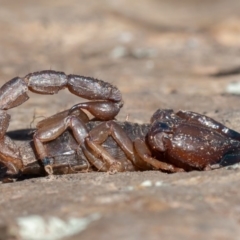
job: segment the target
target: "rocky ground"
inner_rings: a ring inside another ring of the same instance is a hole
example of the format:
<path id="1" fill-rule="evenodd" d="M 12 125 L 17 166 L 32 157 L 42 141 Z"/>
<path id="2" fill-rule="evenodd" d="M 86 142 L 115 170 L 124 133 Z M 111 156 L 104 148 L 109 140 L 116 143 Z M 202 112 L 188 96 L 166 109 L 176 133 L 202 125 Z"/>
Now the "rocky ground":
<path id="1" fill-rule="evenodd" d="M 0 17 L 0 74 L 1 84 L 16 76 L 24 76 L 28 73 L 45 69 L 52 69 L 74 74 L 92 76 L 109 82 L 117 86 L 121 90 L 125 104 L 117 119 L 141 123 L 148 122 L 153 112 L 159 108 L 186 109 L 206 114 L 234 129 L 240 131 L 239 85 L 240 61 L 240 19 L 239 15 L 240 5 L 239 0 L 213 0 L 207 1 L 191 0 L 135 0 L 131 1 L 109 0 L 98 1 L 90 0 L 31 1 L 27 0 L 11 3 L 5 0 L 1 0 Z M 215 171 L 168 174 L 156 171 L 110 174 L 106 173 L 84 173 L 46 178 L 38 178 L 0 185 L 0 239 L 91 239 L 168 239 L 240 239 L 240 197 L 239 192 L 240 169 L 236 166 Z M 51 114 L 70 107 L 79 100 L 66 91 L 54 96 L 43 96 L 30 93 L 30 100 L 19 107 L 9 111 L 13 115 L 9 130 L 28 128 L 35 125 L 38 120 Z"/>

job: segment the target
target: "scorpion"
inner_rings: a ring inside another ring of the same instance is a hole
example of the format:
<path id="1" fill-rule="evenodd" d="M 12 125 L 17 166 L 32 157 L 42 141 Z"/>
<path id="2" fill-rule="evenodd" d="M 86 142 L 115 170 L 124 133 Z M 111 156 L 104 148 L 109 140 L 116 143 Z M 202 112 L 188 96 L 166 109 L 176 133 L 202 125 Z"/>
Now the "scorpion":
<path id="1" fill-rule="evenodd" d="M 146 124 L 140 124 L 128 122 L 120 122 L 114 119 L 123 105 L 121 93 L 118 88 L 104 81 L 77 75 L 68 75 L 64 73 L 51 70 L 45 70 L 28 74 L 24 78 L 16 77 L 4 84 L 0 89 L 0 163 L 2 176 L 16 178 L 29 175 L 36 176 L 58 174 L 65 174 L 84 171 L 100 171 L 113 173 L 117 172 L 130 171 L 158 170 L 169 173 L 197 170 L 209 170 L 219 168 L 232 162 L 240 162 L 240 134 L 207 116 L 189 111 L 181 111 L 175 112 L 170 109 L 158 109 L 151 118 L 150 123 Z M 91 101 L 76 104 L 70 109 L 58 113 L 39 122 L 30 139 L 18 144 L 6 133 L 10 122 L 10 116 L 7 112 L 8 109 L 16 107 L 29 99 L 27 92 L 30 91 L 41 94 L 54 94 L 67 87 L 71 93 Z M 84 110 L 89 112 L 94 118 L 90 119 Z"/>

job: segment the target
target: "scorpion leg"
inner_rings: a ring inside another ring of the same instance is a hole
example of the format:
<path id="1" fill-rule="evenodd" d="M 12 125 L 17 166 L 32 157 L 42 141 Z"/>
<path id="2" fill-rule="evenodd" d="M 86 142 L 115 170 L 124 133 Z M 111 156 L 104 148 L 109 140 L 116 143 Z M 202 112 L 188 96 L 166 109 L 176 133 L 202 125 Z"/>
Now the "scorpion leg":
<path id="1" fill-rule="evenodd" d="M 67 128 L 71 129 L 74 137 L 80 146 L 82 146 L 86 137 L 88 133 L 85 123 L 89 121 L 87 115 L 80 110 L 74 115 L 68 115 L 68 109 L 67 111 L 61 112 L 52 116 L 52 117 L 46 119 L 38 123 L 37 128 L 38 128 L 34 135 L 33 139 L 34 141 L 35 147 L 40 159 L 41 159 L 45 169 L 48 174 L 53 174 L 52 169 L 49 157 L 44 145 L 44 143 L 55 139 L 63 133 Z"/>
<path id="2" fill-rule="evenodd" d="M 88 150 L 83 144 L 81 147 L 84 154 L 90 163 L 98 169 L 98 171 L 100 171 L 107 172 L 109 167 L 100 159 L 93 154 L 92 155 L 91 150 Z"/>
<path id="3" fill-rule="evenodd" d="M 101 146 L 102 143 L 111 135 L 115 141 L 119 144 L 122 149 L 123 147 L 125 151 L 127 156 L 133 155 L 133 150 L 132 145 L 128 138 L 127 137 L 126 139 L 124 135 L 121 135 L 121 131 L 117 131 L 120 127 L 113 121 L 109 121 L 101 124 L 96 127 L 89 132 L 89 136 L 86 138 L 86 142 L 87 146 L 103 160 L 109 167 L 108 171 L 119 172 L 125 171 L 123 164 L 119 161 L 113 158 L 110 153 Z M 122 144 L 124 143 L 128 142 L 127 143 L 129 144 Z"/>
<path id="4" fill-rule="evenodd" d="M 134 146 L 138 156 L 144 161 L 146 162 L 152 166 L 156 169 L 157 169 L 169 172 L 181 172 L 185 171 L 181 168 L 178 168 L 173 165 L 169 163 L 166 163 L 152 157 L 151 158 L 151 153 L 150 151 L 143 140 L 138 138 L 134 141 Z"/>
<path id="5" fill-rule="evenodd" d="M 115 140 L 125 154 L 128 160 L 130 160 L 134 166 L 145 169 L 150 167 L 144 162 L 140 159 L 136 158 L 132 141 L 123 130 L 120 125 L 113 121 L 109 121 L 101 124 L 96 127 L 89 132 L 89 136 L 86 139 L 86 145 L 93 151 L 91 152 L 97 153 L 100 158 L 105 162 L 106 162 L 109 167 L 109 171 L 115 171 L 119 172 L 120 171 L 133 170 L 133 166 L 131 169 L 130 165 L 125 164 L 119 160 L 115 159 L 101 144 L 106 141 L 106 139 L 110 136 Z"/>
<path id="6" fill-rule="evenodd" d="M 39 158 L 42 159 L 43 164 L 45 169 L 48 174 L 52 174 L 52 169 L 49 157 L 43 143 L 53 140 L 59 136 L 69 127 L 72 131 L 74 136 L 86 157 L 92 165 L 93 165 L 98 169 L 102 171 L 107 171 L 107 169 L 103 162 L 97 158 L 87 149 L 83 143 L 87 135 L 87 129 L 85 125 L 89 120 L 86 114 L 80 110 L 71 113 L 76 115 L 69 116 L 69 110 L 61 112 L 41 121 L 37 125 L 37 131 L 34 136 L 34 141 L 36 148 L 37 153 L 39 154 Z"/>

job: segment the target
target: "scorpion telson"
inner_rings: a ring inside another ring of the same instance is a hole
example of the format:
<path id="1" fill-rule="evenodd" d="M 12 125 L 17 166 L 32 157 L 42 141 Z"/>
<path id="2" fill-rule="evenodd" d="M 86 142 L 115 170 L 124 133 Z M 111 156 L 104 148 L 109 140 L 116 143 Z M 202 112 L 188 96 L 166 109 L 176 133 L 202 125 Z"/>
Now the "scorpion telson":
<path id="1" fill-rule="evenodd" d="M 16 77 L 3 85 L 0 90 L 0 162 L 3 167 L 2 175 L 16 177 L 24 175 L 63 174 L 91 170 L 115 172 L 157 169 L 166 172 L 178 172 L 196 170 L 208 170 L 226 165 L 229 159 L 237 163 L 240 159 L 240 137 L 239 133 L 204 115 L 188 111 L 180 111 L 176 113 L 169 109 L 157 110 L 153 115 L 149 124 L 139 124 L 127 122 L 119 122 L 114 119 L 123 105 L 121 94 L 117 88 L 106 82 L 88 77 L 73 75 L 67 75 L 63 72 L 49 71 L 42 71 L 29 74 L 23 78 Z M 23 103 L 28 99 L 27 90 L 41 94 L 54 94 L 67 87 L 70 92 L 80 97 L 90 100 L 89 102 L 75 104 L 71 109 L 56 114 L 38 123 L 35 132 L 32 137 L 32 141 L 26 141 L 19 146 L 6 134 L 10 120 L 7 110 Z M 87 110 L 94 116 L 94 120 L 90 120 L 82 110 Z"/>

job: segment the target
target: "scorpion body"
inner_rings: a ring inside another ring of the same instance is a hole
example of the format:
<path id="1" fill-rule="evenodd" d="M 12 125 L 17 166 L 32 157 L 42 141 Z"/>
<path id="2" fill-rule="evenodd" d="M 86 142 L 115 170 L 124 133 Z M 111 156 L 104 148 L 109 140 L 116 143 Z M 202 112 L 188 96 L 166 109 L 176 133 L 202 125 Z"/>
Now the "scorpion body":
<path id="1" fill-rule="evenodd" d="M 74 75 L 69 75 L 51 70 L 32 73 L 22 78 L 17 77 L 4 84 L 0 89 L 0 153 L 1 175 L 15 177 L 27 175 L 62 174 L 92 170 L 114 172 L 158 169 L 165 172 L 178 172 L 196 170 L 209 170 L 221 167 L 231 162 L 240 162 L 240 133 L 228 128 L 222 124 L 204 115 L 188 111 L 175 112 L 170 109 L 159 109 L 153 115 L 149 124 L 139 124 L 127 122 L 119 122 L 114 119 L 123 105 L 121 94 L 117 88 L 108 83 L 93 78 Z M 6 135 L 7 130 L 10 120 L 10 116 L 7 112 L 8 109 L 18 106 L 28 99 L 27 90 L 42 94 L 54 94 L 64 88 L 68 88 L 71 93 L 91 101 L 77 104 L 70 109 L 56 114 L 39 122 L 31 140 L 27 140 L 17 146 L 12 139 Z M 91 121 L 82 109 L 89 111 L 95 118 Z"/>

